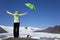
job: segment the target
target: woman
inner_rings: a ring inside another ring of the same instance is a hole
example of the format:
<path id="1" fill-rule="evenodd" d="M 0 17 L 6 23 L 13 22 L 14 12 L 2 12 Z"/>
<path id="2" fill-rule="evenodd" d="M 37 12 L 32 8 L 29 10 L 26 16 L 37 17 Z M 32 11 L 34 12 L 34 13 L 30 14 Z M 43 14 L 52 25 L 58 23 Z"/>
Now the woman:
<path id="1" fill-rule="evenodd" d="M 14 17 L 14 28 L 13 33 L 15 38 L 19 37 L 19 27 L 20 21 L 20 17 L 27 14 L 27 12 L 26 12 L 23 14 L 19 14 L 17 10 L 14 14 L 8 11 L 6 12 Z"/>

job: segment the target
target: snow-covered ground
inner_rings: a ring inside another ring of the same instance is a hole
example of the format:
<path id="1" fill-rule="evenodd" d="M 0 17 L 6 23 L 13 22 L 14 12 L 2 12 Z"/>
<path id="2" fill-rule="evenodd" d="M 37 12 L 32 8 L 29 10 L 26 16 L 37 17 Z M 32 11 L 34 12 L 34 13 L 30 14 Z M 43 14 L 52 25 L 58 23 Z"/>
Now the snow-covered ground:
<path id="1" fill-rule="evenodd" d="M 27 35 L 30 35 L 31 38 L 42 40 L 46 40 L 44 39 L 48 40 L 48 38 L 52 40 L 54 39 L 55 40 L 60 40 L 60 34 L 54 34 L 50 33 L 38 32 L 34 32 L 32 31 L 39 30 L 43 30 L 43 29 L 32 27 L 26 27 L 28 28 L 24 27 L 20 27 L 19 32 L 19 36 L 22 37 L 27 37 Z M 6 38 L 13 37 L 13 27 L 9 26 L 4 26 L 0 25 L 3 29 L 4 29 L 9 33 L 4 33 L 0 34 L 0 39 L 5 39 Z"/>

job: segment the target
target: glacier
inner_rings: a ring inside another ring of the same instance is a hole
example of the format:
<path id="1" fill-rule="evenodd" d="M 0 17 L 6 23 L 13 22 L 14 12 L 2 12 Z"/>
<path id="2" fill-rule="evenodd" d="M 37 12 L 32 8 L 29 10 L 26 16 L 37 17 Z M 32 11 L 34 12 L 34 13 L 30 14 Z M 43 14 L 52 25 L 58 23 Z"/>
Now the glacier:
<path id="1" fill-rule="evenodd" d="M 43 32 L 34 32 L 32 31 L 39 30 L 43 30 L 43 28 L 37 28 L 29 26 L 28 25 L 27 29 L 24 27 L 20 27 L 19 32 L 19 37 L 25 37 L 26 38 L 28 34 L 31 38 L 32 38 L 40 40 L 50 40 L 48 39 L 53 40 L 60 40 L 60 34 L 47 33 Z M 3 39 L 10 38 L 8 37 L 13 37 L 13 27 L 11 26 L 6 26 L 0 25 L 0 27 L 1 27 L 9 33 L 1 33 L 0 36 L 0 40 Z"/>

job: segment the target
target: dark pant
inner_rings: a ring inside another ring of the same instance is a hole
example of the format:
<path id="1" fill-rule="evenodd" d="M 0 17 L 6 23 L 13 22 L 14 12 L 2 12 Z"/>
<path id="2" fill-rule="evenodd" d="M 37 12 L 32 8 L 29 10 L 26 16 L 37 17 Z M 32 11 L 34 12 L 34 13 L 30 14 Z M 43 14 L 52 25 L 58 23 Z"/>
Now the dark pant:
<path id="1" fill-rule="evenodd" d="M 19 36 L 19 23 L 14 23 L 14 27 L 13 32 L 14 38 L 20 37 Z"/>

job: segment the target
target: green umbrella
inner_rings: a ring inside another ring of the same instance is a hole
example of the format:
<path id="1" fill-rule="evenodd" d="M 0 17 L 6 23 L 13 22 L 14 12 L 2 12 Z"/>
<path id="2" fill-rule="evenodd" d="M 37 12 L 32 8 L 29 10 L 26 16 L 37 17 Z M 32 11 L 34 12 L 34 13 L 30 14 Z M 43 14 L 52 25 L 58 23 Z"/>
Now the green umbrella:
<path id="1" fill-rule="evenodd" d="M 25 5 L 29 8 L 33 10 L 34 11 L 36 11 L 36 9 L 34 5 L 30 3 L 26 3 Z"/>

